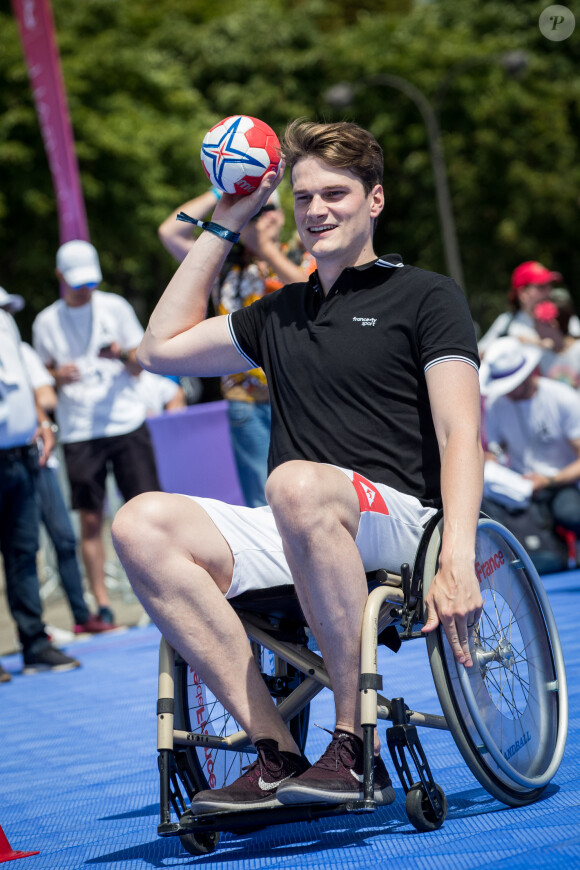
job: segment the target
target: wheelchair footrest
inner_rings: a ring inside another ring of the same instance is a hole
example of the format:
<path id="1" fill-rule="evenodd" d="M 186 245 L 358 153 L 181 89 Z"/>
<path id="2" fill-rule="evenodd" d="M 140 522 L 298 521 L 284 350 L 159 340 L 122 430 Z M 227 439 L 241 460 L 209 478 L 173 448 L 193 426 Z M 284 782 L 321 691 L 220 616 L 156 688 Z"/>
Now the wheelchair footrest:
<path id="1" fill-rule="evenodd" d="M 183 832 L 182 831 L 179 823 L 167 823 L 158 825 L 157 832 L 159 836 L 164 836 L 164 837 L 177 835 Z"/>
<path id="2" fill-rule="evenodd" d="M 441 820 L 445 815 L 445 810 L 435 783 L 415 726 L 408 723 L 407 709 L 402 698 L 392 699 L 391 706 L 391 711 L 393 726 L 387 729 L 387 742 L 392 760 L 406 795 L 417 781 L 411 774 L 406 755 L 406 751 L 413 761 L 419 778 L 436 819 Z"/>
<path id="3" fill-rule="evenodd" d="M 313 821 L 319 818 L 352 813 L 372 812 L 374 807 L 366 806 L 366 801 L 354 801 L 342 804 L 297 804 L 258 810 L 227 811 L 194 815 L 190 809 L 184 813 L 177 824 L 158 825 L 159 836 L 172 836 L 205 831 L 216 831 L 235 832 L 281 824 L 285 824 L 300 821 Z"/>

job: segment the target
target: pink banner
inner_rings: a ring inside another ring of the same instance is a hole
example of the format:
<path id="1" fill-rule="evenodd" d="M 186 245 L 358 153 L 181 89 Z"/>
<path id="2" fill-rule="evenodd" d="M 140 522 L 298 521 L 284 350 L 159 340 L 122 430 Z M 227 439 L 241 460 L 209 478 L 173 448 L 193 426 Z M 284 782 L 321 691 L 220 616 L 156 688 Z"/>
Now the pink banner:
<path id="1" fill-rule="evenodd" d="M 22 43 L 34 100 L 56 195 L 59 227 L 60 244 L 73 239 L 90 240 L 71 123 L 69 115 L 55 34 L 50 0 L 12 0 L 14 12 L 19 24 Z"/>

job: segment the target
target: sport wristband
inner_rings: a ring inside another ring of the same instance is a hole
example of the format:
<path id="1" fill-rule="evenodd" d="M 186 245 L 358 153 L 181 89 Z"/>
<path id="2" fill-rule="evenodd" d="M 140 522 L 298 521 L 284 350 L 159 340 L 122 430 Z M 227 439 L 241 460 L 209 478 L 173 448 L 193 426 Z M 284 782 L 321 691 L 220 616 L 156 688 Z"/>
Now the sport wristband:
<path id="1" fill-rule="evenodd" d="M 177 216 L 177 220 L 191 223 L 206 231 L 208 231 L 227 241 L 235 244 L 239 241 L 240 233 L 236 233 L 220 225 L 210 221 L 202 221 L 191 217 L 183 212 L 180 212 Z"/>

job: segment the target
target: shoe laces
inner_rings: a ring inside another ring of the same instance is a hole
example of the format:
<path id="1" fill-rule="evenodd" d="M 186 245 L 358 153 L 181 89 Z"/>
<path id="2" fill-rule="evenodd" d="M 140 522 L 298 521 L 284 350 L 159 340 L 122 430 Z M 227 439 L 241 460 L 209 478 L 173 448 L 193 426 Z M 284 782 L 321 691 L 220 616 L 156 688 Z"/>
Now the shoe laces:
<path id="1" fill-rule="evenodd" d="M 338 770 L 340 765 L 349 768 L 353 767 L 359 754 L 357 744 L 357 737 L 346 732 L 333 732 L 326 728 L 318 726 L 332 736 L 332 740 L 323 754 L 316 763 L 316 767 L 325 769 Z"/>
<path id="2" fill-rule="evenodd" d="M 284 760 L 278 749 L 273 746 L 264 744 L 270 744 L 274 741 L 258 741 L 256 748 L 258 754 L 258 758 L 248 765 L 244 766 L 242 770 L 245 774 L 250 775 L 257 773 L 259 768 L 259 773 L 263 778 L 265 776 L 270 777 L 274 780 L 278 777 L 284 766 Z"/>

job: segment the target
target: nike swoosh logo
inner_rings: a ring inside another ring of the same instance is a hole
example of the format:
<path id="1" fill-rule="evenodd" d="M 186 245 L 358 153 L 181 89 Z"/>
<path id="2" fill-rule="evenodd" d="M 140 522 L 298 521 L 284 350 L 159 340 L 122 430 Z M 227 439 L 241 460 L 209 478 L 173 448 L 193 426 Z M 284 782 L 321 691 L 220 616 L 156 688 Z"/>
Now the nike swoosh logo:
<path id="1" fill-rule="evenodd" d="M 360 783 L 364 783 L 364 775 L 360 775 L 354 772 L 354 770 L 350 769 L 350 772 L 353 777 Z"/>
<path id="2" fill-rule="evenodd" d="M 284 782 L 292 777 L 293 774 L 291 774 L 281 780 L 270 783 L 266 783 L 260 775 L 258 783 L 260 789 L 264 791 L 268 791 L 276 789 Z"/>

